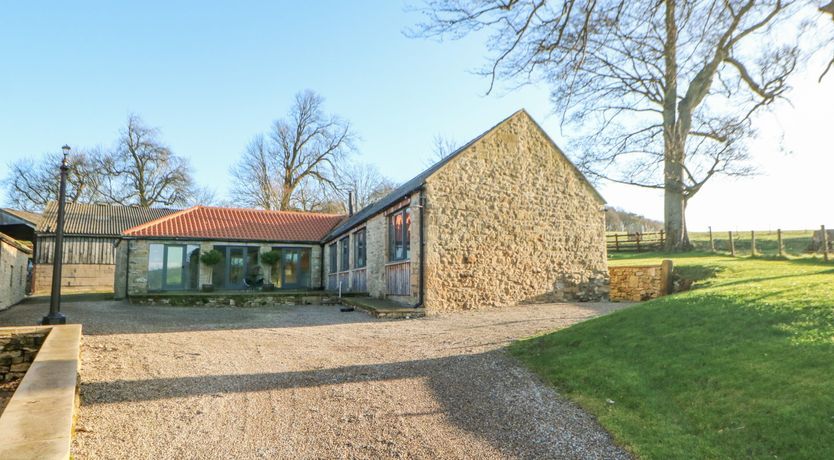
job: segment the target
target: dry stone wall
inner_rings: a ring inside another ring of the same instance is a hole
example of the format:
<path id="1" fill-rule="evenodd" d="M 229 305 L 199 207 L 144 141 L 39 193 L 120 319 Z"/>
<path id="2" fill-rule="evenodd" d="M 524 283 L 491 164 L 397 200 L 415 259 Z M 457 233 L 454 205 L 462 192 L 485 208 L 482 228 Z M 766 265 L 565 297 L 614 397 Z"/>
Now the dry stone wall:
<path id="1" fill-rule="evenodd" d="M 608 272 L 604 228 L 603 201 L 523 110 L 487 134 L 427 179 L 426 235 L 426 306 L 428 312 L 483 308 L 530 303 L 576 300 L 588 301 L 602 299 L 607 295 Z"/>
<path id="2" fill-rule="evenodd" d="M 622 266 L 609 268 L 610 280 L 610 301 L 643 301 L 653 299 L 668 294 L 670 289 L 671 263 L 651 266 Z"/>
<path id="3" fill-rule="evenodd" d="M 25 373 L 28 369 L 33 361 L 48 332 L 45 330 L 37 332 L 24 332 L 0 331 L 0 382 L 7 382 L 22 378 Z"/>

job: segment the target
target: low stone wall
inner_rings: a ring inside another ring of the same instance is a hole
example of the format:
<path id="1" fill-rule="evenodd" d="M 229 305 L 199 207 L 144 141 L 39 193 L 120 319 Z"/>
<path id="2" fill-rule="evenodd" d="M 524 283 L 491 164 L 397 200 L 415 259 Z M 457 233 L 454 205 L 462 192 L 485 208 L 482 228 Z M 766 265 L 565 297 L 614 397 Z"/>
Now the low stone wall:
<path id="1" fill-rule="evenodd" d="M 36 330 L 25 330 L 17 331 L 13 329 L 11 330 L 0 330 L 0 382 L 7 382 L 22 378 L 34 360 L 36 355 L 48 332 L 48 329 Z"/>
<path id="2" fill-rule="evenodd" d="M 75 418 L 78 411 L 78 390 L 80 363 L 81 324 L 33 328 L 0 328 L 0 334 L 39 334 L 43 331 L 45 338 L 32 362 L 0 416 L 0 459 L 70 459 Z"/>
<path id="3" fill-rule="evenodd" d="M 609 267 L 610 287 L 610 301 L 643 301 L 653 299 L 671 293 L 671 287 L 672 261 L 666 260 L 661 265 L 643 266 L 621 266 Z"/>
<path id="4" fill-rule="evenodd" d="M 192 294 L 177 294 L 133 295 L 129 297 L 130 303 L 140 305 L 175 306 L 238 307 L 258 307 L 288 305 L 311 305 L 334 304 L 339 303 L 339 298 L 326 294 L 304 293 L 294 294 L 276 294 L 272 295 L 256 293 L 248 294 L 227 294 L 219 293 L 215 294 L 196 293 Z"/>

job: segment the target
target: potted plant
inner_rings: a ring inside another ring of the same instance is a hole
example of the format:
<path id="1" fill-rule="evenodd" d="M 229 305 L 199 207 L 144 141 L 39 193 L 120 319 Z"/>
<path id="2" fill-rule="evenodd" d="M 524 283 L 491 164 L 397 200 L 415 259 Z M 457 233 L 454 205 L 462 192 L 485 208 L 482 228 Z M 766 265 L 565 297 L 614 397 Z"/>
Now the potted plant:
<path id="1" fill-rule="evenodd" d="M 222 261 L 223 257 L 219 251 L 213 249 L 203 253 L 200 257 L 200 261 L 210 269 L 210 275 L 213 270 L 213 267 Z M 202 284 L 201 289 L 204 292 L 212 292 L 214 288 L 213 284 L 209 283 L 207 284 Z M 209 280 L 211 277 L 209 275 Z"/>
<path id="2" fill-rule="evenodd" d="M 271 251 L 264 253 L 260 255 L 261 262 L 269 269 L 267 275 L 263 288 L 264 291 L 271 291 L 274 289 L 274 285 L 271 281 L 272 277 L 272 271 L 280 259 L 280 252 L 276 250 L 271 250 Z"/>

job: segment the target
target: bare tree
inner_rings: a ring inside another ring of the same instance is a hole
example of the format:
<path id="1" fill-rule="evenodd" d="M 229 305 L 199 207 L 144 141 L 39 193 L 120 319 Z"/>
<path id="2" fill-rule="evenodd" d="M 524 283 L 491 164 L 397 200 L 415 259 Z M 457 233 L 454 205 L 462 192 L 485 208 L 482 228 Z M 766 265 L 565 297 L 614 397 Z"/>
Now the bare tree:
<path id="1" fill-rule="evenodd" d="M 334 115 L 325 114 L 323 97 L 309 90 L 296 94 L 294 102 L 286 118 L 275 121 L 268 135 L 256 137 L 231 172 L 237 183 L 232 191 L 232 196 L 252 206 L 267 209 L 317 209 L 328 200 L 328 192 L 337 189 L 336 174 L 354 148 L 354 135 L 349 123 Z"/>
<path id="2" fill-rule="evenodd" d="M 577 146 L 580 167 L 594 178 L 664 190 L 667 250 L 682 250 L 690 247 L 685 220 L 686 203 L 715 175 L 747 175 L 753 172 L 745 141 L 753 134 L 752 115 L 784 97 L 789 88 L 787 79 L 806 57 L 798 41 L 812 24 L 819 23 L 819 15 L 808 20 L 812 2 L 804 0 L 699 0 L 687 1 L 565 0 L 551 3 L 544 0 L 427 0 L 424 10 L 429 19 L 417 29 L 417 35 L 456 38 L 482 29 L 491 33 L 488 46 L 492 54 L 484 73 L 490 80 L 490 92 L 498 78 L 524 82 L 543 81 L 551 85 L 553 101 L 565 125 L 582 136 Z"/>
<path id="3" fill-rule="evenodd" d="M 101 191 L 108 200 L 121 205 L 136 205 L 147 207 L 162 205 L 168 206 L 186 204 L 192 192 L 193 185 L 190 166 L 187 160 L 174 154 L 159 138 L 160 134 L 157 129 L 146 126 L 137 115 L 130 115 L 117 143 L 112 151 L 100 157 L 97 163 L 105 178 Z"/>
<path id="4" fill-rule="evenodd" d="M 397 187 L 395 183 L 380 173 L 378 169 L 373 165 L 368 163 L 354 163 L 341 169 L 338 179 L 339 184 L 338 188 L 343 201 L 347 201 L 348 192 L 353 192 L 354 196 L 354 203 L 357 211 L 377 201 L 382 198 Z"/>
<path id="5" fill-rule="evenodd" d="M 449 138 L 439 134 L 437 134 L 433 139 L 433 154 L 429 161 L 430 165 L 442 160 L 448 156 L 456 150 L 458 146 L 455 140 Z"/>
<path id="6" fill-rule="evenodd" d="M 31 211 L 38 211 L 43 209 L 49 201 L 58 199 L 60 179 L 60 166 L 63 155 L 59 153 L 47 153 L 37 160 L 26 158 L 9 164 L 7 176 L 3 178 L 2 183 L 6 190 L 6 200 L 10 206 Z M 99 201 L 103 198 L 99 192 L 102 179 L 100 172 L 94 165 L 94 159 L 99 155 L 96 149 L 88 151 L 74 151 L 68 158 L 69 169 L 67 177 L 67 201 L 71 203 L 90 203 Z"/>
<path id="7" fill-rule="evenodd" d="M 257 135 L 249 144 L 240 160 L 232 167 L 231 172 L 233 184 L 230 194 L 234 202 L 241 206 L 259 208 L 270 210 L 276 210 L 281 208 L 282 189 L 279 180 L 279 165 L 276 154 L 271 149 L 263 135 Z"/>

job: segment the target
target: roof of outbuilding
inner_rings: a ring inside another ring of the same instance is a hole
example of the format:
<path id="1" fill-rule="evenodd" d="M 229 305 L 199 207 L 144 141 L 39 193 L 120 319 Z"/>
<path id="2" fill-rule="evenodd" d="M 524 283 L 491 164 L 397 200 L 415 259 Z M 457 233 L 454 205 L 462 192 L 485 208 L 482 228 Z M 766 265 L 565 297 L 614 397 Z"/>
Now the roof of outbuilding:
<path id="1" fill-rule="evenodd" d="M 33 226 L 37 226 L 40 222 L 43 217 L 39 214 L 23 210 L 19 210 L 10 208 L 2 208 L 1 210 L 6 213 L 17 218 L 22 220 L 32 225 Z"/>
<path id="2" fill-rule="evenodd" d="M 175 209 L 159 208 L 149 208 L 134 206 L 126 206 L 103 204 L 89 204 L 65 203 L 65 220 L 64 233 L 70 235 L 109 236 L 120 236 L 124 230 L 179 211 Z M 57 212 L 57 202 L 51 201 L 45 208 L 42 219 L 37 228 L 37 233 L 52 233 L 56 232 Z"/>
<path id="3" fill-rule="evenodd" d="M 336 225 L 345 218 L 341 215 L 287 211 L 273 211 L 253 209 L 196 206 L 126 230 L 122 234 L 133 237 L 180 238 L 243 241 L 318 242 Z"/>
<path id="4" fill-rule="evenodd" d="M 561 150 L 538 123 L 523 109 L 521 109 L 496 124 L 410 180 L 406 182 L 378 201 L 367 206 L 331 230 L 324 238 L 324 242 L 330 241 L 396 203 L 414 191 L 421 187 L 432 174 L 440 169 L 453 159 L 494 130 L 519 114 L 525 115 L 557 151 L 564 156 Z M 590 189 L 593 194 L 604 204 L 604 199 L 572 162 L 565 155 L 565 159 Z"/>
<path id="5" fill-rule="evenodd" d="M 3 233 L 0 233 L 0 241 L 10 245 L 15 248 L 24 253 L 29 255 L 33 253 L 32 248 L 28 246 L 22 242 L 15 239 Z"/>

